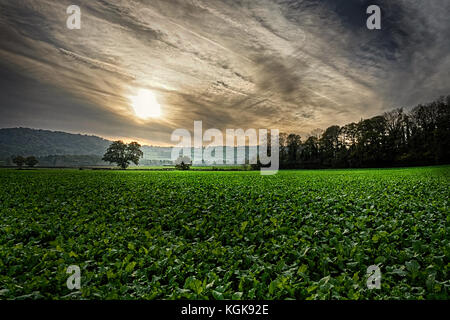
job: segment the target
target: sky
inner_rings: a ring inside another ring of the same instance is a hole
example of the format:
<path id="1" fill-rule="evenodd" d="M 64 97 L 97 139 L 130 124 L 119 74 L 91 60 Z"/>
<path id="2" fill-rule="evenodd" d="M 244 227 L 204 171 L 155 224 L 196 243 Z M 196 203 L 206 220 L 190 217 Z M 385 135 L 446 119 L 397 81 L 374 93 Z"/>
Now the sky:
<path id="1" fill-rule="evenodd" d="M 204 129 L 278 129 L 282 132 L 297 133 L 304 137 L 317 128 L 325 129 L 333 124 L 342 125 L 377 115 L 397 107 L 410 107 L 450 94 L 450 0 L 384 0 L 148 0 L 144 1 L 124 0 L 67 1 L 63 0 L 0 0 L 0 127 L 28 127 L 98 135 L 106 138 L 132 140 L 154 145 L 173 145 L 169 138 L 175 129 L 184 128 L 192 131 L 194 122 L 202 120 Z M 133 98 L 142 88 L 152 91 L 161 107 L 162 117 L 144 120 L 137 117 L 131 104 Z M 381 30 L 368 30 L 366 26 L 366 8 L 373 3 L 382 9 Z M 73 4 L 81 8 L 81 30 L 71 30 L 66 27 L 67 7 Z"/>

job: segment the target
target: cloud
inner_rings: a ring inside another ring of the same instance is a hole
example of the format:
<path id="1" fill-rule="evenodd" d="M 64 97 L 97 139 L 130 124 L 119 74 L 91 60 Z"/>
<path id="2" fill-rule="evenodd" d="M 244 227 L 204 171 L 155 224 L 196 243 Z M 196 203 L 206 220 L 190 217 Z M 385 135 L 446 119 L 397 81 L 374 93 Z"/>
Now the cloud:
<path id="1" fill-rule="evenodd" d="M 317 1 L 313 0 L 223 0 L 81 1 L 21 0 L 12 2 L 1 0 L 2 6 L 0 13 L 1 40 L 0 47 L 0 65 L 2 71 L 0 126 L 27 126 L 96 134 L 108 137 L 131 138 L 154 144 L 170 144 L 170 133 L 177 128 L 192 129 L 194 120 L 203 120 L 205 128 L 272 128 L 304 134 L 316 128 L 345 123 L 376 115 L 393 107 L 414 105 L 449 93 L 450 47 L 449 43 L 450 23 L 446 15 L 450 8 L 448 1 L 378 0 Z M 134 118 L 129 99 L 139 88 L 148 88 L 154 92 L 163 109 L 164 117 L 159 120 L 141 121 Z M 368 4 L 379 4 L 382 9 L 382 31 L 369 31 L 365 26 Z M 83 24 L 81 30 L 67 30 L 65 23 L 67 16 L 65 9 L 72 4 L 80 5 Z"/>

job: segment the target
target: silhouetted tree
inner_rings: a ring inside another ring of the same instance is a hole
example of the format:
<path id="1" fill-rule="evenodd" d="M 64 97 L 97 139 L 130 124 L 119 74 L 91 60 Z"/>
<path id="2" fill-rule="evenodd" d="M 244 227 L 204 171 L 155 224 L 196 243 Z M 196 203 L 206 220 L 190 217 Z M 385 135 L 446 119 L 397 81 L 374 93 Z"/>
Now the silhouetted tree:
<path id="1" fill-rule="evenodd" d="M 143 153 L 140 148 L 142 146 L 136 142 L 131 142 L 130 144 L 126 144 L 122 141 L 116 141 L 111 143 L 103 157 L 102 160 L 111 163 L 115 163 L 123 169 L 126 169 L 132 161 L 137 166 L 141 157 L 143 157 Z"/>
<path id="2" fill-rule="evenodd" d="M 330 166 L 334 166 L 337 159 L 337 155 L 340 147 L 339 141 L 340 127 L 338 126 L 331 126 L 324 131 L 320 140 L 319 139 L 320 147 L 320 156 L 323 164 Z"/>
<path id="3" fill-rule="evenodd" d="M 21 156 L 18 156 L 14 157 L 12 161 L 13 161 L 13 163 L 17 165 L 19 168 L 20 169 L 22 168 L 25 163 L 25 158 Z"/>
<path id="4" fill-rule="evenodd" d="M 450 163 L 450 95 L 430 103 L 418 105 L 409 112 L 405 112 L 402 108 L 398 108 L 379 116 L 368 119 L 363 119 L 357 123 L 351 123 L 342 127 L 332 126 L 323 131 L 315 129 L 316 134 L 312 135 L 303 143 L 298 135 L 284 133 L 280 135 L 280 163 L 282 168 L 356 167 L 437 164 Z"/>
<path id="5" fill-rule="evenodd" d="M 300 158 L 301 142 L 301 138 L 299 135 L 295 134 L 289 134 L 287 138 L 287 147 L 288 161 L 289 165 L 293 166 Z"/>
<path id="6" fill-rule="evenodd" d="M 279 138 L 279 152 L 280 162 L 283 167 L 284 167 L 287 165 L 288 157 L 288 134 L 286 133 L 280 133 Z"/>
<path id="7" fill-rule="evenodd" d="M 301 156 L 301 161 L 308 165 L 318 165 L 319 163 L 319 145 L 318 138 L 315 136 L 311 136 L 303 143 L 302 147 Z"/>
<path id="8" fill-rule="evenodd" d="M 35 166 L 35 165 L 39 163 L 39 162 L 34 156 L 30 156 L 25 159 L 25 163 L 29 168 L 30 166 L 30 168 Z"/>
<path id="9" fill-rule="evenodd" d="M 190 158 L 186 156 L 179 156 L 175 161 L 175 168 L 179 170 L 189 170 L 192 164 L 192 162 Z"/>

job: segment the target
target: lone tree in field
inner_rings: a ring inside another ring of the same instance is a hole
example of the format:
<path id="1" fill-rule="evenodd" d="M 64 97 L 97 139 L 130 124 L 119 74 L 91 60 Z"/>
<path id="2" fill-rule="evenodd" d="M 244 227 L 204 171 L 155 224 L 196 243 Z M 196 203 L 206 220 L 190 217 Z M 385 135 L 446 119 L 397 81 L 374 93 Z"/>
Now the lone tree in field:
<path id="1" fill-rule="evenodd" d="M 175 168 L 179 170 L 189 170 L 192 163 L 191 159 L 189 157 L 185 156 L 179 156 L 175 161 Z"/>
<path id="2" fill-rule="evenodd" d="M 20 170 L 24 164 L 26 159 L 24 157 L 20 156 L 17 156 L 13 158 L 12 161 L 15 164 L 19 167 Z"/>
<path id="3" fill-rule="evenodd" d="M 114 141 L 108 148 L 102 159 L 104 161 L 111 163 L 115 163 L 123 169 L 126 169 L 132 161 L 137 166 L 141 157 L 143 157 L 143 153 L 141 150 L 141 145 L 136 142 L 132 142 L 126 145 L 123 141 Z"/>
<path id="4" fill-rule="evenodd" d="M 40 162 L 33 156 L 30 156 L 25 159 L 25 163 L 28 167 L 32 168 L 33 167 Z"/>

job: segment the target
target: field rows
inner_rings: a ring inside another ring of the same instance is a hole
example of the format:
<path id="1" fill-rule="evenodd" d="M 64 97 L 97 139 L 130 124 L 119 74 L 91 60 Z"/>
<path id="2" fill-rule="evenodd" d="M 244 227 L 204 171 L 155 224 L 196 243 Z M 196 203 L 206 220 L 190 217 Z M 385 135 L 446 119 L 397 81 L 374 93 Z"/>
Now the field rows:
<path id="1" fill-rule="evenodd" d="M 258 172 L 162 172 L 51 170 L 0 170 L 0 298 L 166 299 L 190 298 L 217 299 L 436 299 L 449 297 L 450 218 L 449 213 L 450 167 L 371 170 L 284 171 L 274 176 L 260 176 Z M 378 265 L 382 273 L 381 290 L 368 290 L 366 272 L 369 265 Z M 77 264 L 81 269 L 81 290 L 68 290 L 66 268 Z"/>

